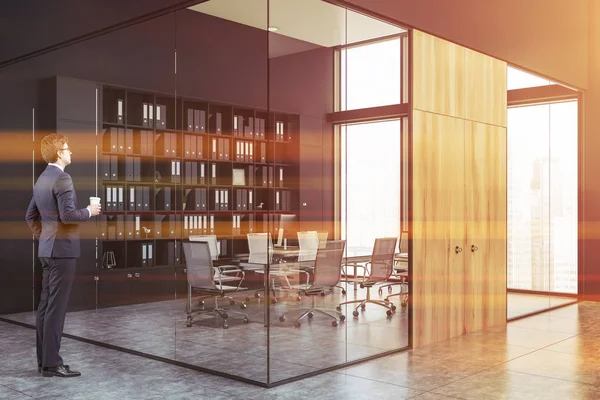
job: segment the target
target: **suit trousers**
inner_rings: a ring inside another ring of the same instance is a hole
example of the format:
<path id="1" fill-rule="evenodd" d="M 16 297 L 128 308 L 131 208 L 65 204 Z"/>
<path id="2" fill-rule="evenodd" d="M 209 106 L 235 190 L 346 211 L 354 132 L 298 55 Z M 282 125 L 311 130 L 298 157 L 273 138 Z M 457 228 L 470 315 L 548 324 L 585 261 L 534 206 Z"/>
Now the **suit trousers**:
<path id="1" fill-rule="evenodd" d="M 61 258 L 39 257 L 42 265 L 42 290 L 36 318 L 36 328 L 37 332 L 36 341 L 37 358 L 38 364 L 44 367 L 52 367 L 63 365 L 63 361 L 59 353 L 68 303 L 75 272 L 76 258 Z"/>

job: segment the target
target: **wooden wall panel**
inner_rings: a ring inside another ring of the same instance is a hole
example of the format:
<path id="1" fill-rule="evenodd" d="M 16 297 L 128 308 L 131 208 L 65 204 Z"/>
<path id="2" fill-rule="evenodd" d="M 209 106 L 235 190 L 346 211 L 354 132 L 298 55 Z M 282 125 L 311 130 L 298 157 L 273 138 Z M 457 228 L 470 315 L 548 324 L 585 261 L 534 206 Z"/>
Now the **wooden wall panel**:
<path id="1" fill-rule="evenodd" d="M 432 36 L 419 31 L 413 30 L 412 50 L 413 54 L 412 85 L 412 108 L 420 110 L 433 112 L 441 114 L 446 114 L 445 106 L 448 102 L 445 98 L 437 93 L 438 90 L 446 86 L 445 78 L 445 74 L 436 73 L 436 71 L 444 71 L 446 62 L 446 47 L 443 42 Z"/>
<path id="2" fill-rule="evenodd" d="M 455 117 L 464 118 L 466 114 L 465 107 L 465 81 L 466 77 L 465 66 L 465 48 L 418 31 L 413 31 L 413 109 L 417 109 Z"/>
<path id="3" fill-rule="evenodd" d="M 412 51 L 413 55 L 413 89 L 412 104 L 415 109 L 506 127 L 506 63 L 455 44 L 413 29 Z"/>
<path id="4" fill-rule="evenodd" d="M 479 122 L 506 127 L 507 100 L 506 77 L 506 63 L 474 51 L 465 48 L 465 69 L 466 73 L 465 82 L 465 105 L 466 113 L 465 118 L 469 120 Z"/>

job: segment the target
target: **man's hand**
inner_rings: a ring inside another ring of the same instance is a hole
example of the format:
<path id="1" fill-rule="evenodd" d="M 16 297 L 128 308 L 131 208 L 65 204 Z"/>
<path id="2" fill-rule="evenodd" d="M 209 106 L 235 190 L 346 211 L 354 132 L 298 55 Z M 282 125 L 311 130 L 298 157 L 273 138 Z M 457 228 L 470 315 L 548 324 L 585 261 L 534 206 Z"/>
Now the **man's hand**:
<path id="1" fill-rule="evenodd" d="M 86 207 L 89 209 L 92 217 L 95 216 L 99 215 L 101 211 L 101 205 L 91 205 L 91 204 Z"/>

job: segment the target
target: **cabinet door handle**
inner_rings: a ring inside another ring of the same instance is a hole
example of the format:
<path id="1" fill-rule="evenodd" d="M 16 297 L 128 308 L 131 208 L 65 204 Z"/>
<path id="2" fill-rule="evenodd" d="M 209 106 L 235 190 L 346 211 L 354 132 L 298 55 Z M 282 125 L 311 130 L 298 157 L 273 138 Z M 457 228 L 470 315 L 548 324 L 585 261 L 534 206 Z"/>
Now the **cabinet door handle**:
<path id="1" fill-rule="evenodd" d="M 471 246 L 471 251 L 474 252 L 478 250 L 478 247 L 474 245 Z"/>
<path id="2" fill-rule="evenodd" d="M 463 249 L 461 247 L 457 246 L 455 248 L 455 253 L 457 253 L 457 254 L 463 251 Z"/>

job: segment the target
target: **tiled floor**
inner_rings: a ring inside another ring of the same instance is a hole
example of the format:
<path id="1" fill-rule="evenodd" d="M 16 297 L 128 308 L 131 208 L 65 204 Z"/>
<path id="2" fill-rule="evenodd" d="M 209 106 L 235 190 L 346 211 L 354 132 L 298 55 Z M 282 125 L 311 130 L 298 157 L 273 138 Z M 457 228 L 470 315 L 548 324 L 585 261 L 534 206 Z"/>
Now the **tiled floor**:
<path id="1" fill-rule="evenodd" d="M 306 318 L 299 329 L 294 326 L 295 319 L 299 314 L 299 307 L 311 307 L 313 297 L 297 301 L 295 296 L 282 296 L 277 304 L 270 305 L 271 323 L 268 329 L 264 326 L 264 303 L 258 304 L 254 299 L 244 311 L 236 305 L 231 306 L 231 310 L 246 312 L 250 318 L 250 324 L 243 324 L 241 317 L 230 313 L 228 330 L 222 329 L 222 320 L 211 316 L 196 316 L 198 324 L 186 328 L 185 300 L 174 300 L 68 313 L 65 328 L 65 333 L 84 338 L 237 376 L 263 383 L 267 383 L 267 359 L 270 360 L 270 382 L 276 382 L 393 350 L 408 347 L 408 336 L 407 309 L 400 307 L 399 297 L 392 297 L 398 311 L 388 318 L 383 307 L 371 304 L 354 319 L 352 315 L 353 308 L 344 308 L 344 314 L 349 316 L 345 322 L 333 327 L 329 318 L 316 314 L 310 323 Z M 340 301 L 366 297 L 365 290 L 349 288 L 347 295 L 342 296 L 338 289 L 331 295 L 315 297 L 315 304 L 334 310 Z M 26 312 L 3 317 L 33 325 L 35 321 L 33 312 Z M 287 318 L 286 322 L 280 322 L 279 317 L 285 313 Z M 240 293 L 237 300 L 243 300 L 246 295 Z M 378 298 L 380 294 L 375 290 L 372 297 Z"/>
<path id="2" fill-rule="evenodd" d="M 271 389 L 264 389 L 68 339 L 63 340 L 63 356 L 73 367 L 82 371 L 83 376 L 75 379 L 41 378 L 35 371 L 34 337 L 33 330 L 0 322 L 0 353 L 4 356 L 0 368 L 0 399 L 56 398 L 77 399 L 299 399 L 311 398 L 328 399 L 410 399 L 426 400 L 457 399 L 600 399 L 600 303 L 583 302 L 510 323 L 507 327 L 491 329 L 317 376 Z"/>

